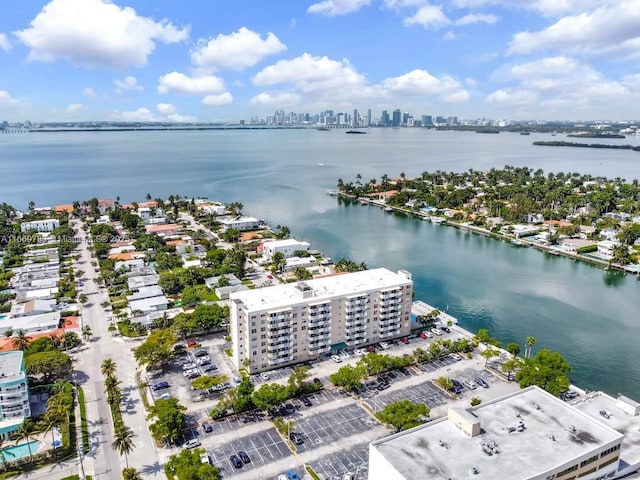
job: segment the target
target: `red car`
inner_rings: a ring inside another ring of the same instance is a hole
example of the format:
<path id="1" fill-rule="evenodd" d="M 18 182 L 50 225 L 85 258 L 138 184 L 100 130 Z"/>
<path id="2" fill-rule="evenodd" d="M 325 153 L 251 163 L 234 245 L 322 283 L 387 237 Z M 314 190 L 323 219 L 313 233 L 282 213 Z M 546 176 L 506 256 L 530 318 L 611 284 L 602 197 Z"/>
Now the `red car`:
<path id="1" fill-rule="evenodd" d="M 409 339 L 406 337 L 404 337 L 400 339 L 401 342 L 405 344 L 409 344 Z"/>
<path id="2" fill-rule="evenodd" d="M 189 348 L 197 346 L 199 344 L 194 340 L 189 340 L 187 343 L 187 345 Z"/>

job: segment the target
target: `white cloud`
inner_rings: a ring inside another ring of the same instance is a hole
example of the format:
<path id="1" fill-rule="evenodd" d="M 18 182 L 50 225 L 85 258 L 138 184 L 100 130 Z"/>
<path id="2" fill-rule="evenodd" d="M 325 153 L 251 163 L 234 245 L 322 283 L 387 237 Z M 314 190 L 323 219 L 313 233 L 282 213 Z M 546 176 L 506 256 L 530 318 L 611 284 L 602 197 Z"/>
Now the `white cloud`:
<path id="1" fill-rule="evenodd" d="M 171 92 L 186 94 L 191 94 L 198 95 L 223 92 L 225 88 L 223 80 L 215 75 L 208 75 L 196 77 L 191 77 L 175 71 L 164 75 L 159 78 L 159 83 L 157 88 L 159 93 L 164 94 Z"/>
<path id="2" fill-rule="evenodd" d="M 0 33 L 0 49 L 7 51 L 11 50 L 12 46 L 6 34 L 2 33 Z"/>
<path id="3" fill-rule="evenodd" d="M 94 100 L 97 98 L 97 93 L 92 88 L 88 87 L 87 87 L 83 89 L 82 94 L 86 97 L 91 99 Z"/>
<path id="4" fill-rule="evenodd" d="M 529 107 L 534 105 L 537 100 L 537 94 L 527 90 L 505 89 L 500 89 L 493 92 L 487 96 L 486 101 L 491 104 L 503 107 Z"/>
<path id="5" fill-rule="evenodd" d="M 453 103 L 458 103 L 466 101 L 469 97 L 469 95 L 459 82 L 450 77 L 445 76 L 440 79 L 435 77 L 425 70 L 417 69 L 400 76 L 388 78 L 382 82 L 382 86 L 391 93 L 408 96 L 419 96 L 436 95 L 446 102 Z"/>
<path id="6" fill-rule="evenodd" d="M 443 40 L 448 41 L 454 40 L 456 37 L 455 33 L 453 31 L 449 30 L 442 36 Z"/>
<path id="7" fill-rule="evenodd" d="M 155 115 L 147 108 L 141 107 L 136 110 L 123 112 L 119 111 L 112 111 L 108 116 L 108 120 L 135 122 L 140 121 L 140 122 L 144 121 L 153 122 L 161 120 L 160 118 Z"/>
<path id="8" fill-rule="evenodd" d="M 621 82 L 629 88 L 634 90 L 640 92 L 640 73 L 636 73 L 638 74 L 632 74 L 623 76 L 621 80 Z"/>
<path id="9" fill-rule="evenodd" d="M 161 114 L 165 115 L 169 115 L 175 113 L 176 113 L 176 109 L 174 105 L 169 103 L 158 103 L 156 106 L 156 110 Z"/>
<path id="10" fill-rule="evenodd" d="M 234 101 L 232 95 L 228 92 L 223 92 L 225 93 L 214 95 L 206 95 L 202 100 L 202 104 L 210 107 L 214 107 L 226 105 L 230 104 Z"/>
<path id="11" fill-rule="evenodd" d="M 403 22 L 405 26 L 419 25 L 424 27 L 425 29 L 432 28 L 436 29 L 447 25 L 451 24 L 451 20 L 443 13 L 441 6 L 429 5 L 424 5 L 419 8 L 415 14 L 409 17 L 405 18 Z"/>
<path id="12" fill-rule="evenodd" d="M 124 91 L 129 91 L 134 90 L 141 91 L 145 89 L 137 83 L 136 77 L 132 76 L 127 76 L 122 80 L 118 79 L 114 80 L 114 84 L 115 84 L 119 92 Z"/>
<path id="13" fill-rule="evenodd" d="M 242 26 L 238 31 L 227 35 L 220 35 L 207 41 L 201 40 L 191 55 L 192 63 L 197 67 L 210 71 L 221 70 L 240 70 L 256 64 L 266 57 L 286 50 L 286 46 L 273 33 L 269 32 L 264 40 L 256 33 Z"/>
<path id="14" fill-rule="evenodd" d="M 67 105 L 66 110 L 67 113 L 72 113 L 70 114 L 76 113 L 84 109 L 86 107 L 82 104 L 76 103 L 72 104 Z"/>
<path id="15" fill-rule="evenodd" d="M 168 120 L 179 123 L 188 123 L 195 122 L 197 121 L 197 117 L 188 115 L 183 115 L 175 113 L 174 114 L 168 115 L 167 118 Z"/>
<path id="16" fill-rule="evenodd" d="M 251 105 L 266 106 L 271 106 L 275 107 L 282 106 L 294 106 L 298 104 L 300 100 L 300 96 L 297 94 L 288 92 L 272 93 L 263 92 L 251 98 L 250 103 Z"/>
<path id="17" fill-rule="evenodd" d="M 329 16 L 337 16 L 355 12 L 370 4 L 372 0 L 323 0 L 323 1 L 315 3 L 309 6 L 306 13 L 315 14 L 319 14 Z"/>
<path id="18" fill-rule="evenodd" d="M 0 90 L 0 112 L 5 108 L 18 106 L 20 103 L 17 99 L 13 98 L 9 93 L 10 92 Z"/>
<path id="19" fill-rule="evenodd" d="M 297 90 L 305 93 L 334 88 L 344 90 L 355 85 L 364 85 L 365 79 L 349 63 L 346 59 L 340 62 L 332 60 L 325 56 L 321 57 L 315 57 L 305 52 L 304 54 L 291 60 L 281 60 L 257 73 L 253 78 L 254 85 L 263 86 L 285 83 L 294 85 Z"/>
<path id="20" fill-rule="evenodd" d="M 176 28 L 166 19 L 159 22 L 140 16 L 130 7 L 120 7 L 106 0 L 51 0 L 32 21 L 29 28 L 14 33 L 30 50 L 27 60 L 51 62 L 61 58 L 66 59 L 75 65 L 87 67 L 104 67 L 120 69 L 130 66 L 141 67 L 146 65 L 148 57 L 154 50 L 157 42 L 172 43 L 187 40 L 188 30 Z"/>
<path id="21" fill-rule="evenodd" d="M 606 4 L 590 12 L 564 17 L 552 25 L 538 32 L 522 32 L 515 34 L 507 51 L 511 54 L 529 54 L 534 52 L 558 50 L 568 54 L 607 56 L 640 57 L 640 8 L 637 0 L 621 0 L 615 4 Z"/>
<path id="22" fill-rule="evenodd" d="M 479 23 L 493 24 L 499 21 L 500 18 L 497 16 L 492 14 L 470 13 L 456 20 L 454 24 L 461 26 Z"/>

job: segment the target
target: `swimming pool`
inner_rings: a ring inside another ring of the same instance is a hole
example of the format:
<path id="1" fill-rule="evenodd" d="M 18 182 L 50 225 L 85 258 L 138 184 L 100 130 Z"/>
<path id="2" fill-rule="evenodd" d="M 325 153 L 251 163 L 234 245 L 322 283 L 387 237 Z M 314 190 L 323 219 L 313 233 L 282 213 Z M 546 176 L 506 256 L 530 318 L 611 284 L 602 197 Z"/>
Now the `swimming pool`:
<path id="1" fill-rule="evenodd" d="M 9 316 L 6 314 L 0 314 L 0 320 L 3 320 L 7 318 Z"/>
<path id="2" fill-rule="evenodd" d="M 9 461 L 29 456 L 29 444 L 31 449 L 31 453 L 33 454 L 37 453 L 40 446 L 40 441 L 35 440 L 28 443 L 20 444 L 15 446 L 11 446 L 3 449 L 4 456 L 7 461 Z"/>

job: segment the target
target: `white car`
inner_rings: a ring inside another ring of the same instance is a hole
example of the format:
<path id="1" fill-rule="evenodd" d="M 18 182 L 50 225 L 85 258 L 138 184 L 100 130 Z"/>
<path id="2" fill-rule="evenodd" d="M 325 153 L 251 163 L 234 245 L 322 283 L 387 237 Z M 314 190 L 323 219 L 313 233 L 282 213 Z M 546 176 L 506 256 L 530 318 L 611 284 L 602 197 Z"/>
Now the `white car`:
<path id="1" fill-rule="evenodd" d="M 343 362 L 342 361 L 341 357 L 337 355 L 332 355 L 331 358 L 334 362 L 339 363 Z"/>
<path id="2" fill-rule="evenodd" d="M 263 372 L 259 374 L 259 375 L 262 380 L 266 381 L 270 379 L 270 376 L 265 372 Z"/>
<path id="3" fill-rule="evenodd" d="M 390 347 L 390 345 L 386 342 L 380 342 L 379 346 L 385 350 L 389 349 Z"/>
<path id="4" fill-rule="evenodd" d="M 211 461 L 209 456 L 207 453 L 203 453 L 200 455 L 200 459 L 201 463 L 206 464 L 211 464 Z"/>
<path id="5" fill-rule="evenodd" d="M 366 354 L 366 350 L 362 349 L 355 349 L 354 352 L 354 354 L 358 356 L 362 356 L 362 355 Z"/>
<path id="6" fill-rule="evenodd" d="M 440 336 L 444 335 L 443 334 L 441 330 L 436 328 L 432 328 L 431 331 L 434 335 Z"/>
<path id="7" fill-rule="evenodd" d="M 195 369 L 190 369 L 183 371 L 183 376 L 188 377 L 193 374 L 196 373 L 198 373 L 198 370 L 194 368 Z"/>
<path id="8" fill-rule="evenodd" d="M 192 449 L 201 446 L 201 442 L 199 440 L 195 439 L 190 439 L 184 444 L 184 448 L 188 449 Z"/>
<path id="9" fill-rule="evenodd" d="M 467 387 L 472 390 L 475 390 L 476 388 L 476 384 L 472 381 L 466 380 L 462 383 Z"/>

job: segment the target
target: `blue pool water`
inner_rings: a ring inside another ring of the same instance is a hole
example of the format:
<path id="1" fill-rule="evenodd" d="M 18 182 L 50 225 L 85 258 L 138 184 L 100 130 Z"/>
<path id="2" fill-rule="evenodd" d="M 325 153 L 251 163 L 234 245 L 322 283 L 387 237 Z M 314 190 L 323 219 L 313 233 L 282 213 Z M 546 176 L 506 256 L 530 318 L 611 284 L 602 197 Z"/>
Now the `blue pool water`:
<path id="1" fill-rule="evenodd" d="M 0 314 L 0 320 L 2 320 L 6 319 L 8 315 L 6 314 Z"/>
<path id="2" fill-rule="evenodd" d="M 31 453 L 33 454 L 37 453 L 40 445 L 40 441 L 31 441 L 31 442 L 9 447 L 2 449 L 6 460 L 9 461 L 29 456 L 29 444 L 31 447 Z"/>

